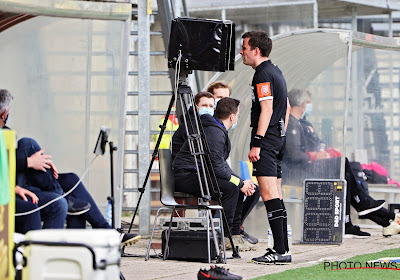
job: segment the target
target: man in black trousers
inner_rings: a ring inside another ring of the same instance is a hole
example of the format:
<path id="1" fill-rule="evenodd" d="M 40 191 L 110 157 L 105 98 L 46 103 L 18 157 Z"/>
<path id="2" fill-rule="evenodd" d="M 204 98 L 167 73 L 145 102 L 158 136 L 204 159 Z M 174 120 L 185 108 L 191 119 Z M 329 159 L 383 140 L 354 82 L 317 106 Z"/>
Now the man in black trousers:
<path id="1" fill-rule="evenodd" d="M 227 220 L 229 229 L 232 232 L 235 245 L 239 245 L 239 250 L 251 250 L 250 245 L 242 243 L 239 233 L 234 234 L 233 230 L 234 217 L 241 217 L 243 198 L 239 200 L 240 192 L 247 196 L 253 195 L 255 186 L 251 182 L 251 180 L 243 180 L 233 172 L 226 161 L 229 156 L 231 146 L 227 130 L 234 129 L 237 123 L 239 112 L 239 101 L 228 97 L 220 100 L 217 105 L 216 110 L 214 115 L 210 113 L 201 114 L 200 119 L 204 129 L 205 136 L 209 145 L 211 160 L 219 187 L 222 194 L 221 200 Z M 177 154 L 173 163 L 176 190 L 182 192 L 188 193 L 201 198 L 200 186 L 197 173 L 202 171 L 199 165 L 200 170 L 197 170 L 194 159 L 189 147 L 189 143 L 187 140 Z M 214 98 L 210 92 L 208 97 L 205 93 L 201 98 L 209 98 L 213 105 Z M 210 189 L 211 196 L 216 196 Z M 226 235 L 228 230 L 224 228 Z M 201 102 L 196 101 L 196 105 Z M 230 243 L 225 242 L 227 246 Z"/>

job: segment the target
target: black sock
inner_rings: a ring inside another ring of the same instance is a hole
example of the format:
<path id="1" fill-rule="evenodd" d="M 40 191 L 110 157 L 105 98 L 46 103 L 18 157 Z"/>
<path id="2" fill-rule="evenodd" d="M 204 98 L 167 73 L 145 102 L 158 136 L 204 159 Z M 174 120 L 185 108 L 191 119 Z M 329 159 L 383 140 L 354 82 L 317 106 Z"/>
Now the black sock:
<path id="1" fill-rule="evenodd" d="M 279 198 L 275 198 L 277 199 L 272 199 L 264 202 L 267 212 L 269 222 L 272 232 L 274 241 L 274 245 L 273 249 L 280 254 L 285 254 L 284 237 L 285 234 L 287 237 L 287 232 L 283 233 L 283 219 L 284 215 L 281 202 Z"/>
<path id="2" fill-rule="evenodd" d="M 282 207 L 283 211 L 283 228 L 284 240 L 285 252 L 288 252 L 289 250 L 288 238 L 287 233 L 287 214 L 285 206 L 283 200 L 280 200 L 281 202 Z"/>

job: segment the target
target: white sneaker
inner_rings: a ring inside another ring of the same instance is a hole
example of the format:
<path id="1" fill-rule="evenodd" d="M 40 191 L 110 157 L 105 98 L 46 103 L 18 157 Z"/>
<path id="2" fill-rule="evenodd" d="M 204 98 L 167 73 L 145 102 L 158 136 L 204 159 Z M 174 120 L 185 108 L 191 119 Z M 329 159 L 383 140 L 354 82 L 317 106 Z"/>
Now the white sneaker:
<path id="1" fill-rule="evenodd" d="M 396 213 L 395 216 L 395 217 L 394 221 L 398 223 L 400 222 L 400 213 Z"/>
<path id="2" fill-rule="evenodd" d="M 390 220 L 390 225 L 386 227 L 384 227 L 382 232 L 383 236 L 387 237 L 393 235 L 398 234 L 400 231 L 400 217 L 396 216 L 398 215 L 396 214 L 395 220 Z M 396 220 L 397 218 L 397 222 Z"/>

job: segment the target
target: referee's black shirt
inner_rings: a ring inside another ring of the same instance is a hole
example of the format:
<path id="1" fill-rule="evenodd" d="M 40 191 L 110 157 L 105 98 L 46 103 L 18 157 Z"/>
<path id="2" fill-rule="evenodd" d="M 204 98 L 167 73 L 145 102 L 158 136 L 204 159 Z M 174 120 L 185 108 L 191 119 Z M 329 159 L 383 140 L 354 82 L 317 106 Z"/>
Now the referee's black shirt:
<path id="1" fill-rule="evenodd" d="M 267 132 L 268 133 L 277 134 L 275 132 L 281 118 L 285 119 L 287 107 L 287 91 L 286 82 L 280 69 L 268 59 L 256 67 L 252 83 L 252 97 L 251 120 L 251 127 L 257 129 L 261 110 L 260 101 L 269 99 L 273 99 L 273 111 Z"/>

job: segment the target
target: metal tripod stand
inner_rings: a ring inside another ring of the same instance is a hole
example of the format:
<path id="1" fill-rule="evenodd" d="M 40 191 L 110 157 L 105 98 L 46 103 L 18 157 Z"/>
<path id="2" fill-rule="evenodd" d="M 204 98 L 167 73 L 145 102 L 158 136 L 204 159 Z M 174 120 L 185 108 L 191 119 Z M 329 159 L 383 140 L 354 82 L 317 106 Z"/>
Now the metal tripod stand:
<path id="1" fill-rule="evenodd" d="M 182 108 L 184 124 L 188 138 L 190 150 L 194 157 L 200 188 L 201 198 L 204 203 L 209 204 L 212 196 L 217 199 L 219 205 L 222 205 L 221 200 L 221 194 L 214 171 L 211 160 L 209 147 L 205 137 L 203 127 L 200 121 L 198 114 L 194 112 L 194 123 L 190 116 L 186 100 L 190 100 L 193 105 L 194 103 L 194 97 L 190 87 L 187 84 L 187 79 L 188 73 L 179 74 L 179 82 L 176 91 Z M 167 122 L 176 98 L 175 94 L 173 94 L 163 123 L 160 127 L 161 131 L 152 155 L 152 158 L 146 175 L 142 188 L 139 188 L 140 195 L 128 232 L 131 231 L 136 214 L 147 184 L 153 164 L 158 154 L 159 146 L 166 127 Z M 229 240 L 233 249 L 233 258 L 240 258 L 237 249 L 234 245 L 231 232 L 230 232 L 224 210 L 222 213 L 224 226 L 227 230 Z M 217 252 L 220 252 L 217 242 L 216 234 L 212 220 L 211 210 L 206 216 L 209 224 L 211 222 L 212 233 L 214 242 Z M 222 261 L 220 257 L 218 261 Z"/>

